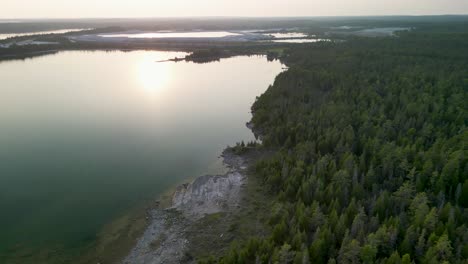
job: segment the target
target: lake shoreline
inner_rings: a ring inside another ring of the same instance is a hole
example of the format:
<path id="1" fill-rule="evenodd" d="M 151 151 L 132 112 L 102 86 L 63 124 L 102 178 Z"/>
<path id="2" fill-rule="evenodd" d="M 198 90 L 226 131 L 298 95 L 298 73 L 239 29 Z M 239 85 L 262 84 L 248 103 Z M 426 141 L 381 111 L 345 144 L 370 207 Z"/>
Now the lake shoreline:
<path id="1" fill-rule="evenodd" d="M 199 253 L 200 248 L 196 248 L 196 253 L 190 252 L 191 247 L 202 242 L 202 237 L 204 233 L 221 242 L 216 251 L 210 254 L 225 252 L 233 239 L 246 237 L 238 234 L 228 234 L 236 223 L 234 218 L 246 218 L 239 216 L 250 204 L 246 206 L 245 200 L 253 199 L 257 203 L 257 199 L 252 196 L 250 188 L 260 193 L 260 197 L 265 198 L 265 190 L 252 175 L 252 166 L 258 159 L 269 155 L 270 151 L 253 147 L 243 147 L 241 153 L 237 153 L 234 147 L 227 146 L 219 157 L 227 169 L 226 173 L 218 175 L 204 175 L 196 177 L 190 177 L 180 183 L 169 188 L 155 199 L 145 202 L 140 209 L 127 213 L 124 217 L 133 219 L 125 223 L 126 226 L 136 227 L 135 232 L 130 237 L 125 233 L 119 234 L 121 241 L 114 241 L 121 245 L 125 245 L 116 256 L 113 244 L 107 244 L 104 252 L 94 253 L 81 264 L 96 260 L 100 263 L 119 263 L 123 264 L 142 263 L 196 263 L 199 258 L 205 257 Z M 113 228 L 114 222 L 118 222 L 122 219 L 117 219 L 100 233 L 104 236 L 114 232 Z M 259 138 L 258 132 L 251 122 L 247 122 L 246 127 Z M 228 228 L 218 223 L 223 219 L 231 224 Z M 260 227 L 259 236 L 269 232 Z M 202 245 L 202 252 L 214 250 Z M 263 223 L 256 222 L 256 228 Z M 219 234 L 213 233 L 220 228 Z"/>
<path id="2" fill-rule="evenodd" d="M 239 202 L 242 195 L 242 190 L 247 182 L 247 171 L 248 157 L 234 154 L 230 148 L 226 148 L 221 156 L 225 165 L 229 168 L 228 172 L 222 175 L 209 175 L 199 176 L 189 183 L 180 184 L 172 190 L 171 201 L 167 201 L 167 197 L 162 197 L 157 201 L 158 206 L 148 210 L 149 219 L 147 227 L 140 238 L 135 242 L 135 246 L 120 263 L 192 263 L 191 256 L 187 250 L 190 243 L 197 243 L 188 235 L 189 231 L 198 221 L 206 216 L 224 212 L 233 212 L 240 208 Z"/>
<path id="3" fill-rule="evenodd" d="M 180 195 L 196 182 L 200 180 L 207 182 L 221 178 L 228 178 L 233 173 L 240 177 L 237 186 L 241 188 L 246 184 L 247 176 L 247 164 L 253 160 L 246 155 L 235 155 L 229 146 L 219 155 L 228 172 L 220 175 L 206 175 L 195 177 L 189 177 L 181 182 L 167 189 L 160 195 L 143 203 L 105 225 L 99 233 L 96 243 L 89 248 L 82 257 L 78 258 L 77 263 L 88 263 L 92 262 L 103 263 L 145 263 L 149 261 L 159 263 L 163 260 L 167 263 L 181 263 L 183 255 L 178 253 L 185 250 L 188 240 L 184 233 L 199 220 L 206 215 L 201 211 L 207 207 L 199 206 L 194 210 L 189 210 L 196 202 L 186 201 L 182 204 L 174 205 L 175 196 Z M 209 213 L 214 214 L 227 210 L 210 203 Z M 231 204 L 231 209 L 238 209 L 237 205 Z M 240 192 L 236 192 L 236 198 L 240 200 Z M 223 191 L 220 195 L 227 194 Z"/>

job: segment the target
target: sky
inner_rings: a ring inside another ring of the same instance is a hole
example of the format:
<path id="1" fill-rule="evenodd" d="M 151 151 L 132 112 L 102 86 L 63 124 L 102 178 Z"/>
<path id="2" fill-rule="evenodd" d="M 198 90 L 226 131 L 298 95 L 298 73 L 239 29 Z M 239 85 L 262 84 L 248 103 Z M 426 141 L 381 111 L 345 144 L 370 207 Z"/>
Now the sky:
<path id="1" fill-rule="evenodd" d="M 468 0 L 0 0 L 0 18 L 6 19 L 17 18 L 98 18 L 155 17 L 242 16 L 266 17 L 277 16 L 349 16 L 372 15 L 427 15 L 450 14 L 468 14 Z"/>

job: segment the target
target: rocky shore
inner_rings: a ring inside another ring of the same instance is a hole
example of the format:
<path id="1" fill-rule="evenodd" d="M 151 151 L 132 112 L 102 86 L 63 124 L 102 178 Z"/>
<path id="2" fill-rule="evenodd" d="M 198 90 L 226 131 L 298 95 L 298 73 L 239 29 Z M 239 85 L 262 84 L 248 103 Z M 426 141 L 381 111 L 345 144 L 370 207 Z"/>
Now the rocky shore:
<path id="1" fill-rule="evenodd" d="M 246 183 L 247 179 L 246 175 L 247 165 L 246 159 L 233 153 L 226 149 L 222 155 L 225 165 L 229 168 L 228 172 L 222 175 L 206 175 L 197 178 L 192 182 L 177 187 L 172 197 L 172 202 L 169 207 L 152 209 L 149 213 L 149 224 L 143 235 L 139 238 L 135 246 L 122 263 L 126 264 L 143 263 L 155 264 L 164 263 L 194 263 L 195 261 L 189 251 L 191 240 L 190 234 L 203 217 L 220 213 L 233 212 L 239 209 L 242 196 L 242 190 Z"/>

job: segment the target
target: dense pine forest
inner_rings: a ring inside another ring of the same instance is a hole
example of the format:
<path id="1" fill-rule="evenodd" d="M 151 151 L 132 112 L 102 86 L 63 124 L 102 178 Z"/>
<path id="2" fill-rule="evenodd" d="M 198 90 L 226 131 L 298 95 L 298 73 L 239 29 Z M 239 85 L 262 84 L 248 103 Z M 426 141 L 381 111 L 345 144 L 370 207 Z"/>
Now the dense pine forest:
<path id="1" fill-rule="evenodd" d="M 286 50 L 283 59 L 290 68 L 278 76 L 274 84 L 253 105 L 253 126 L 262 137 L 262 147 L 275 150 L 275 154 L 258 162 L 254 170 L 276 199 L 268 223 L 272 233 L 266 237 L 253 237 L 247 242 L 234 247 L 223 258 L 207 260 L 210 263 L 468 263 L 468 166 L 467 162 L 468 138 L 468 27 L 460 24 L 422 27 L 387 38 L 350 38 L 343 42 L 297 45 Z"/>

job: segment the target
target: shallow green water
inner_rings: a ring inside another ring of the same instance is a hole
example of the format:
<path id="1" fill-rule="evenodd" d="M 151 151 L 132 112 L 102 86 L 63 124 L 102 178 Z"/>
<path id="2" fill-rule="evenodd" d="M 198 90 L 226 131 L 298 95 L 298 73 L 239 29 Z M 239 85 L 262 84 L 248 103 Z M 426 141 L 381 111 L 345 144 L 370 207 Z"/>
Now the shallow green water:
<path id="1" fill-rule="evenodd" d="M 183 55 L 179 53 L 151 52 L 89 52 L 77 51 L 60 53 L 22 61 L 0 62 L 0 261 L 27 249 L 58 249 L 64 251 L 91 243 L 102 226 L 127 210 L 147 199 L 154 197 L 185 178 L 220 171 L 218 157 L 225 146 L 241 140 L 250 140 L 254 137 L 244 124 L 250 119 L 249 109 L 255 98 L 267 89 L 281 69 L 280 62 L 269 62 L 263 57 L 238 57 L 207 64 L 179 62 L 156 63 L 156 61 Z"/>

